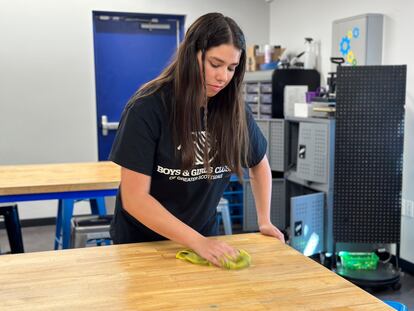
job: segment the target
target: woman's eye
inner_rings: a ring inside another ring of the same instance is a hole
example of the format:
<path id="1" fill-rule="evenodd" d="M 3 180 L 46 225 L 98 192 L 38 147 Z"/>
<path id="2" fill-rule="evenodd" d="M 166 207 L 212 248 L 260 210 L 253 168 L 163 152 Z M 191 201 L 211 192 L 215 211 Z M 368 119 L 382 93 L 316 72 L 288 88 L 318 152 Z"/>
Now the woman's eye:
<path id="1" fill-rule="evenodd" d="M 231 72 L 234 72 L 235 70 L 235 68 L 230 67 L 227 69 Z"/>
<path id="2" fill-rule="evenodd" d="M 217 68 L 221 66 L 218 65 L 213 63 L 210 63 L 213 68 Z"/>

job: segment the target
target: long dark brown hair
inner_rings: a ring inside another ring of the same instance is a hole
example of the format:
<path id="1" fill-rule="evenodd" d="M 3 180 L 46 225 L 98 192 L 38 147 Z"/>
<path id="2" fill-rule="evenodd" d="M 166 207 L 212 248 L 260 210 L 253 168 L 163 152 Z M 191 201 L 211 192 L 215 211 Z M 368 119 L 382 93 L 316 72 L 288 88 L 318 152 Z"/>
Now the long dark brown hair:
<path id="1" fill-rule="evenodd" d="M 143 85 L 131 99 L 132 103 L 140 98 L 154 93 L 167 84 L 171 84 L 173 88 L 173 97 L 165 99 L 171 103 L 171 129 L 175 146 L 181 145 L 181 161 L 183 169 L 189 169 L 195 165 L 196 145 L 193 140 L 201 138 L 198 133 L 205 131 L 205 138 L 203 162 L 208 173 L 213 165 L 226 165 L 243 180 L 242 166 L 247 166 L 248 142 L 245 107 L 241 95 L 242 83 L 244 76 L 246 60 L 246 48 L 244 34 L 234 20 L 219 13 L 210 13 L 200 17 L 191 25 L 170 64 L 157 78 Z M 225 88 L 212 98 L 207 99 L 204 64 L 206 50 L 223 44 L 231 44 L 241 51 L 240 61 L 231 80 Z M 197 54 L 200 50 L 202 58 L 202 73 L 198 62 Z M 200 115 L 202 106 L 204 110 L 204 117 L 202 122 Z"/>

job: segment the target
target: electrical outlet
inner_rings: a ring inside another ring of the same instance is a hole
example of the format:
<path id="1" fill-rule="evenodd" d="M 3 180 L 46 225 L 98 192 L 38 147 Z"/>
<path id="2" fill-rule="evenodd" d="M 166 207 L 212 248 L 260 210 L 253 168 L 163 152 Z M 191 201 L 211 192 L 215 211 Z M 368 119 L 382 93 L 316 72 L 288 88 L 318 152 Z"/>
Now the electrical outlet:
<path id="1" fill-rule="evenodd" d="M 414 218 L 414 201 L 412 200 L 402 199 L 402 215 L 408 217 Z"/>

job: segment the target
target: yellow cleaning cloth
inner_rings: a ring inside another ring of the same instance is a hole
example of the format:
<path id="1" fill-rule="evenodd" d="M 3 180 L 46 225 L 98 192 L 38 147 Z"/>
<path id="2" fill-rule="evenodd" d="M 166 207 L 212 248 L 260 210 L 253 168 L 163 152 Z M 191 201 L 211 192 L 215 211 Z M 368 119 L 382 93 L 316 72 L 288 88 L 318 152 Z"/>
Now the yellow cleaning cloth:
<path id="1" fill-rule="evenodd" d="M 238 250 L 239 254 L 236 259 L 229 258 L 225 261 L 222 262 L 222 267 L 226 269 L 234 270 L 242 269 L 250 266 L 251 259 L 250 255 L 245 251 L 241 249 L 242 250 Z M 187 261 L 194 264 L 203 265 L 211 265 L 213 264 L 200 256 L 191 249 L 180 250 L 176 255 L 176 258 L 182 260 Z"/>

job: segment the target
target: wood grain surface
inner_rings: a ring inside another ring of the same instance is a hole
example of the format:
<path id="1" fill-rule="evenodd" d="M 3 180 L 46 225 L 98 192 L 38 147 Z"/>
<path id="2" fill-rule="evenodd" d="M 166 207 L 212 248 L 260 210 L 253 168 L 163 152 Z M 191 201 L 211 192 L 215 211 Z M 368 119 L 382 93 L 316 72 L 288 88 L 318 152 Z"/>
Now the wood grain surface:
<path id="1" fill-rule="evenodd" d="M 75 163 L 52 164 L 20 165 L 0 166 L 0 195 L 11 195 L 74 191 L 114 189 L 118 187 L 120 180 L 120 167 L 112 162 L 105 161 L 103 162 Z"/>
<path id="2" fill-rule="evenodd" d="M 242 234 L 238 235 L 217 237 L 236 247 L 245 249 L 252 255 L 252 265 L 247 269 L 236 271 L 229 271 L 213 267 L 195 265 L 175 259 L 175 253 L 183 247 L 169 241 L 98 247 L 79 249 L 0 256 L 0 310 L 393 310 L 379 300 L 289 247 L 275 239 L 258 234 Z"/>

